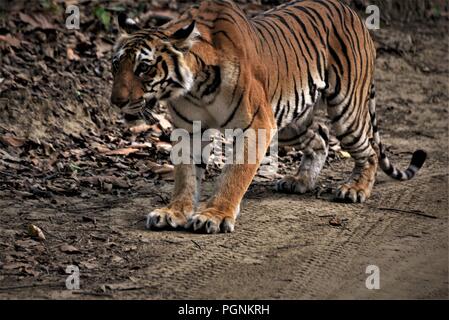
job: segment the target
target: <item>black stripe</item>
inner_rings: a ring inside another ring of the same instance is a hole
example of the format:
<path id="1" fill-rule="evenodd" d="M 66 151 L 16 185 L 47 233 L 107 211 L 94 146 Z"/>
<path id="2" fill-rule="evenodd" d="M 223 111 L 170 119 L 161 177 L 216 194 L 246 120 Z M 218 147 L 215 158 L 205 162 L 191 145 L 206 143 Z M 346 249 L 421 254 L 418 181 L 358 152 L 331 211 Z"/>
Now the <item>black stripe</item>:
<path id="1" fill-rule="evenodd" d="M 305 47 L 310 59 L 313 61 L 313 57 L 309 48 L 309 45 L 306 44 L 303 37 L 303 35 L 304 33 L 312 46 L 313 46 L 313 41 L 308 34 L 308 31 L 306 27 L 303 23 L 299 18 L 299 17 L 290 12 L 286 12 L 286 14 L 292 17 L 298 24 L 301 27 L 302 31 L 298 33 L 301 39 L 301 43 L 304 44 Z M 316 47 L 313 48 L 316 50 Z"/>
<path id="2" fill-rule="evenodd" d="M 322 37 L 322 33 L 318 28 L 318 23 L 315 18 L 314 15 L 312 15 L 310 11 L 315 11 L 310 8 L 302 6 L 298 6 L 298 7 L 293 6 L 293 8 L 301 11 L 305 13 L 307 18 L 311 21 L 312 26 L 316 34 L 316 35 L 320 40 L 322 46 L 325 47 L 326 47 L 325 39 Z M 325 26 L 324 22 L 321 18 L 321 17 L 315 12 L 319 18 L 320 18 L 323 25 L 323 29 Z"/>
<path id="3" fill-rule="evenodd" d="M 294 78 L 294 82 L 295 100 L 295 108 L 293 116 L 293 119 L 296 119 L 297 115 L 298 117 L 299 109 L 299 94 L 296 81 L 296 78 Z"/>
<path id="4" fill-rule="evenodd" d="M 301 36 L 301 40 L 299 40 L 297 36 L 297 35 L 285 18 L 279 15 L 272 15 L 274 16 L 289 30 L 290 34 L 294 37 L 296 44 L 296 46 L 290 46 L 293 50 L 295 54 L 297 68 L 299 73 L 304 69 L 300 61 L 300 56 L 297 51 L 297 48 L 299 48 L 301 55 L 302 59 L 303 58 L 302 62 L 306 64 L 305 72 L 310 75 L 310 67 L 309 62 L 305 56 L 303 49 L 304 42 Z M 291 40 L 287 40 L 284 35 L 284 37 L 289 45 Z M 322 72 L 318 68 L 318 73 Z M 299 77 L 301 81 L 303 77 Z"/>
<path id="5" fill-rule="evenodd" d="M 335 81 L 335 85 L 334 92 L 331 94 L 327 95 L 328 100 L 331 101 L 332 101 L 340 94 L 341 90 L 341 80 L 334 66 L 331 67 L 331 68 L 334 73 L 336 78 Z"/>
<path id="6" fill-rule="evenodd" d="M 257 21 L 261 27 L 263 27 L 271 37 L 272 43 L 278 54 L 278 56 L 280 56 L 280 52 L 278 48 L 278 44 L 280 43 L 284 57 L 285 67 L 286 65 L 286 69 L 288 72 L 288 59 L 284 48 L 279 40 L 277 35 L 276 33 L 276 37 L 272 32 L 272 31 L 276 32 L 276 28 L 274 28 L 270 23 L 269 25 L 268 21 Z M 267 22 L 270 27 L 271 28 L 269 28 L 265 25 Z"/>
<path id="7" fill-rule="evenodd" d="M 311 45 L 313 48 L 315 53 L 315 57 L 317 60 L 317 70 L 320 77 L 322 79 L 324 78 L 322 72 L 324 69 L 322 64 L 320 52 L 316 46 L 315 41 L 313 41 L 309 35 L 308 29 L 304 23 L 295 15 L 289 12 L 285 13 L 292 17 L 293 17 L 298 23 L 302 29 Z M 312 57 L 312 56 L 309 50 L 309 45 L 305 45 L 310 57 Z M 302 33 L 300 33 L 301 39 L 302 37 Z M 295 37 L 296 39 L 296 34 Z"/>
<path id="8" fill-rule="evenodd" d="M 213 82 L 208 86 L 202 94 L 201 97 L 212 94 L 213 93 L 220 87 L 221 83 L 221 70 L 219 66 L 213 66 L 214 75 L 215 75 Z"/>
<path id="9" fill-rule="evenodd" d="M 276 121 L 278 120 L 278 116 L 281 110 L 281 103 L 282 95 L 282 91 L 281 91 L 278 102 L 277 103 L 275 108 L 275 112 L 274 114 Z"/>
<path id="10" fill-rule="evenodd" d="M 175 73 L 179 81 L 182 83 L 183 81 L 184 80 L 180 70 L 179 61 L 178 57 L 175 55 L 171 55 L 171 60 L 172 58 Z"/>
<path id="11" fill-rule="evenodd" d="M 315 9 L 311 7 L 305 7 L 306 8 L 314 13 L 318 19 L 319 19 L 326 34 L 328 33 L 327 26 L 321 15 Z M 298 9 L 304 7 L 299 6 L 294 6 L 294 8 Z"/>
<path id="12" fill-rule="evenodd" d="M 286 109 L 285 106 L 282 106 L 281 108 L 281 112 L 277 121 L 278 128 L 279 127 L 280 127 L 282 123 L 282 122 L 285 112 Z"/>
<path id="13" fill-rule="evenodd" d="M 315 96 L 317 88 L 317 86 L 315 85 L 311 75 L 309 71 L 308 76 L 309 94 L 312 100 L 313 105 L 315 102 Z"/>
<path id="14" fill-rule="evenodd" d="M 216 36 L 221 34 L 222 35 L 233 44 L 234 47 L 238 47 L 232 39 L 228 34 L 226 31 L 220 30 L 221 31 L 216 31 L 211 35 Z"/>
<path id="15" fill-rule="evenodd" d="M 234 118 L 235 115 L 237 111 L 240 107 L 240 105 L 243 99 L 244 93 L 242 93 L 239 98 L 238 102 L 234 108 L 234 109 L 231 114 L 225 122 L 219 127 L 223 128 L 227 126 Z"/>
<path id="16" fill-rule="evenodd" d="M 251 120 L 249 125 L 244 129 L 243 128 L 243 132 L 244 132 L 250 128 L 254 122 L 254 121 L 260 110 L 260 105 L 259 105 Z"/>
<path id="17" fill-rule="evenodd" d="M 279 142 L 281 142 L 283 144 L 289 144 L 297 141 L 308 131 L 306 130 L 293 137 L 286 139 L 278 138 Z"/>
<path id="18" fill-rule="evenodd" d="M 181 118 L 184 122 L 188 123 L 193 125 L 193 121 L 189 119 L 185 116 L 180 113 L 171 103 L 170 106 L 172 110 L 173 110 L 177 117 Z"/>
<path id="19" fill-rule="evenodd" d="M 166 62 L 167 61 L 163 61 L 162 64 L 162 68 L 165 74 L 164 78 L 167 77 L 167 76 L 169 72 L 168 66 Z"/>
<path id="20" fill-rule="evenodd" d="M 274 50 L 275 48 L 277 55 L 273 54 L 272 50 L 272 46 L 269 44 L 273 42 L 271 42 L 266 40 L 264 36 L 265 44 L 266 47 L 267 45 L 271 54 L 271 58 L 276 62 L 276 65 L 278 70 L 280 69 L 279 62 L 279 58 L 280 56 L 278 50 L 276 46 L 274 46 Z M 261 35 L 265 34 L 258 28 L 263 28 L 272 38 L 272 36 L 267 30 L 267 28 L 259 23 L 256 23 L 259 21 L 254 21 L 255 28 L 259 31 Z M 278 90 L 280 81 L 280 72 L 276 72 L 277 78 L 275 88 L 272 95 L 274 96 Z M 270 103 L 272 102 L 271 100 Z"/>
<path id="21" fill-rule="evenodd" d="M 390 163 L 390 166 L 388 168 L 384 169 L 384 171 L 387 175 L 391 176 L 394 172 L 394 168 Z"/>
<path id="22" fill-rule="evenodd" d="M 321 137 L 322 137 L 326 144 L 330 143 L 329 142 L 329 137 L 327 133 L 325 131 L 321 126 L 321 124 L 318 129 L 318 132 Z"/>

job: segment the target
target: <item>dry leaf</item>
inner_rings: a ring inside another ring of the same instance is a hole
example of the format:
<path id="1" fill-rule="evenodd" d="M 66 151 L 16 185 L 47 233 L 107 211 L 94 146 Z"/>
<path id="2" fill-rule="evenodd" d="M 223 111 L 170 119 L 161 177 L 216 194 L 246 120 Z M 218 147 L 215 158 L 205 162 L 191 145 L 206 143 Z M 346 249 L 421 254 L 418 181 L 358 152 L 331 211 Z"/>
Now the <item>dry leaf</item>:
<path id="1" fill-rule="evenodd" d="M 36 277 L 40 275 L 40 272 L 36 271 L 33 267 L 29 266 L 25 267 L 22 271 L 25 273 L 34 277 Z"/>
<path id="2" fill-rule="evenodd" d="M 79 61 L 80 59 L 80 57 L 76 54 L 72 48 L 67 48 L 67 59 L 70 61 Z"/>
<path id="3" fill-rule="evenodd" d="M 104 57 L 105 54 L 111 51 L 113 46 L 110 44 L 100 39 L 96 41 L 95 40 L 96 50 L 96 55 L 99 59 L 103 57 Z"/>
<path id="4" fill-rule="evenodd" d="M 348 152 L 344 151 L 340 151 L 339 153 L 341 158 L 347 159 L 351 158 L 351 156 Z"/>
<path id="5" fill-rule="evenodd" d="M 130 154 L 135 153 L 139 151 L 139 149 L 135 148 L 123 148 L 121 149 L 113 150 L 105 153 L 106 155 L 111 156 L 116 156 L 120 155 L 122 156 L 126 156 Z"/>
<path id="6" fill-rule="evenodd" d="M 79 31 L 75 31 L 75 35 L 79 41 L 79 42 L 87 44 L 90 44 L 91 43 L 89 39 L 89 36 Z"/>
<path id="7" fill-rule="evenodd" d="M 151 129 L 152 127 L 153 126 L 144 123 L 136 126 L 134 126 L 129 129 L 132 133 L 137 134 L 145 132 Z"/>
<path id="8" fill-rule="evenodd" d="M 133 245 L 132 245 L 128 247 L 126 247 L 122 250 L 124 250 L 124 252 L 128 252 L 137 250 L 137 246 Z"/>
<path id="9" fill-rule="evenodd" d="M 0 42 L 5 42 L 9 45 L 13 47 L 19 48 L 21 43 L 22 42 L 18 39 L 10 35 L 0 35 Z"/>
<path id="10" fill-rule="evenodd" d="M 86 261 L 82 261 L 81 263 L 80 261 L 80 266 L 85 269 L 90 270 L 98 268 L 98 263 Z"/>
<path id="11" fill-rule="evenodd" d="M 152 144 L 148 142 L 146 143 L 133 143 L 131 146 L 132 148 L 143 149 L 151 148 L 152 146 Z"/>
<path id="12" fill-rule="evenodd" d="M 173 165 L 165 164 L 161 165 L 157 163 L 150 161 L 149 161 L 146 166 L 148 170 L 160 176 L 159 177 L 159 178 L 167 181 L 173 181 L 174 179 L 174 167 Z"/>
<path id="13" fill-rule="evenodd" d="M 109 284 L 108 284 L 101 286 L 110 290 L 119 290 L 117 291 L 124 290 L 129 290 L 138 289 L 142 287 L 135 284 L 136 283 L 128 282 L 123 282 L 125 283 Z"/>
<path id="14" fill-rule="evenodd" d="M 332 226 L 340 226 L 342 225 L 342 221 L 337 217 L 332 217 L 334 218 L 330 219 L 329 224 Z"/>
<path id="15" fill-rule="evenodd" d="M 0 141 L 10 146 L 18 148 L 23 146 L 25 144 L 26 140 L 22 138 L 18 138 L 11 135 L 2 135 L 4 136 L 0 136 Z"/>
<path id="16" fill-rule="evenodd" d="M 165 114 L 158 114 L 152 113 L 152 116 L 159 121 L 158 122 L 158 123 L 161 128 L 165 131 L 171 129 L 172 127 L 171 123 L 168 121 Z"/>
<path id="17" fill-rule="evenodd" d="M 25 263 L 18 262 L 16 263 L 12 263 L 3 265 L 3 267 L 1 267 L 5 270 L 11 270 L 23 268 L 29 266 L 29 265 Z"/>
<path id="18" fill-rule="evenodd" d="M 22 162 L 22 159 L 17 157 L 15 157 L 11 155 L 4 150 L 0 149 L 0 158 L 2 158 L 9 161 L 20 163 Z"/>
<path id="19" fill-rule="evenodd" d="M 64 3 L 66 7 L 70 5 L 78 5 L 80 1 L 81 0 L 63 0 Z"/>
<path id="20" fill-rule="evenodd" d="M 172 144 L 166 142 L 161 141 L 157 143 L 156 146 L 157 151 L 166 153 L 170 153 L 172 149 Z"/>
<path id="21" fill-rule="evenodd" d="M 60 249 L 61 251 L 68 254 L 77 254 L 82 252 L 77 248 L 71 245 L 65 244 L 60 247 Z"/>
<path id="22" fill-rule="evenodd" d="M 84 156 L 86 154 L 86 150 L 84 149 L 71 149 L 70 152 L 70 154 L 79 158 L 80 157 Z"/>
<path id="23" fill-rule="evenodd" d="M 124 259 L 122 257 L 115 255 L 111 257 L 111 262 L 114 263 L 120 263 L 124 261 Z"/>
<path id="24" fill-rule="evenodd" d="M 46 240 L 45 236 L 42 230 L 38 227 L 32 224 L 31 223 L 28 227 L 28 231 L 29 235 L 41 241 L 42 241 Z"/>
<path id="25" fill-rule="evenodd" d="M 95 150 L 101 153 L 106 153 L 112 151 L 109 148 L 99 143 L 95 142 L 93 142 L 92 144 L 91 142 L 91 147 Z"/>
<path id="26" fill-rule="evenodd" d="M 20 12 L 19 15 L 20 19 L 24 22 L 30 25 L 34 28 L 47 29 L 56 29 L 55 25 L 54 25 L 48 21 L 46 17 L 42 14 L 36 13 L 38 14 L 33 14 L 33 16 Z"/>
<path id="27" fill-rule="evenodd" d="M 149 161 L 151 162 L 148 162 L 148 168 L 153 172 L 157 174 L 163 174 L 172 173 L 174 170 L 174 166 L 172 165 L 167 164 L 161 165 L 157 163 L 153 162 Z"/>

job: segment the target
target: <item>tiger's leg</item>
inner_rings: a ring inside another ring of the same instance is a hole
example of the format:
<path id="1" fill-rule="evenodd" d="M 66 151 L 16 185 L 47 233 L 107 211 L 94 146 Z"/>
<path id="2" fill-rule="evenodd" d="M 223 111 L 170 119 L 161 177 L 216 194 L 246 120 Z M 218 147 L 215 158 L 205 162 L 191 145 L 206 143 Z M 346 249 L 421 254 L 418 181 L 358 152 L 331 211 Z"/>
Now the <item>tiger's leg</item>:
<path id="1" fill-rule="evenodd" d="M 243 144 L 244 148 L 242 153 L 244 158 L 244 162 L 240 164 L 227 164 L 224 168 L 216 187 L 213 195 L 206 204 L 199 212 L 194 214 L 189 221 L 187 227 L 193 227 L 194 231 L 202 230 L 210 234 L 221 232 L 226 233 L 233 232 L 236 218 L 239 212 L 240 203 L 255 175 L 262 159 L 271 141 L 271 129 L 274 125 L 270 119 L 268 112 L 271 112 L 267 104 L 267 108 L 260 107 L 253 117 L 252 125 L 247 129 L 253 129 L 254 135 L 249 135 L 244 140 Z M 255 162 L 247 161 L 250 152 L 255 152 Z M 263 135 L 263 139 L 259 138 L 259 134 Z"/>
<path id="2" fill-rule="evenodd" d="M 191 164 L 181 164 L 175 165 L 175 184 L 171 202 L 167 207 L 152 211 L 147 217 L 147 223 L 146 225 L 148 229 L 152 228 L 161 229 L 169 226 L 173 228 L 182 227 L 186 226 L 188 219 L 193 215 L 195 208 L 199 202 L 201 195 L 201 185 L 203 176 L 207 166 L 208 159 L 203 159 L 202 152 L 209 143 L 202 142 L 200 154 L 193 154 L 197 151 L 192 146 L 194 142 L 190 141 L 190 149 L 192 152 Z"/>
<path id="3" fill-rule="evenodd" d="M 329 133 L 327 127 L 321 124 L 313 124 L 310 128 L 300 135 L 294 146 L 303 151 L 303 154 L 299 168 L 297 172 L 294 176 L 287 176 L 277 182 L 276 190 L 280 192 L 293 193 L 297 193 L 302 194 L 312 190 L 315 186 L 318 176 L 324 165 L 328 154 L 329 144 Z"/>
<path id="4" fill-rule="evenodd" d="M 336 197 L 338 200 L 364 203 L 368 197 L 370 197 L 375 180 L 378 166 L 378 155 L 371 142 L 372 130 L 368 107 L 349 108 L 346 116 L 341 117 L 340 121 L 334 122 L 334 125 L 337 136 L 341 143 L 343 149 L 349 152 L 355 162 L 355 166 L 350 177 L 340 186 L 337 188 Z"/>
<path id="5" fill-rule="evenodd" d="M 309 129 L 304 136 L 304 141 L 298 145 L 298 149 L 302 150 L 303 154 L 299 168 L 297 172 L 294 176 L 286 176 L 277 183 L 277 191 L 291 193 L 296 193 L 303 194 L 314 189 L 318 177 L 325 163 L 328 153 L 329 144 L 328 129 L 322 125 L 318 125 L 317 128 Z"/>
<path id="6" fill-rule="evenodd" d="M 171 202 L 167 207 L 157 209 L 148 214 L 146 226 L 149 229 L 161 229 L 170 226 L 173 228 L 182 227 L 187 223 L 187 219 L 194 213 L 194 200 L 196 185 L 195 180 L 195 175 L 193 165 L 189 164 L 181 164 L 179 165 L 175 165 L 174 173 L 175 177 L 175 184 Z"/>

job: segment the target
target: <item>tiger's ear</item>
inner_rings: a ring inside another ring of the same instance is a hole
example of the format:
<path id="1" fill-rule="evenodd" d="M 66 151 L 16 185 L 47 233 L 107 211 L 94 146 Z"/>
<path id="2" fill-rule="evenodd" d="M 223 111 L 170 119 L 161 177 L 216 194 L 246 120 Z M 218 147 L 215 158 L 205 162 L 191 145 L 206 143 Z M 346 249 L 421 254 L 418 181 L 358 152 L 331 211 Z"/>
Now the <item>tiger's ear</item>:
<path id="1" fill-rule="evenodd" d="M 134 20 L 130 18 L 128 18 L 126 14 L 122 12 L 123 13 L 120 13 L 118 17 L 118 21 L 119 29 L 121 33 L 125 33 L 130 34 L 139 30 L 140 30 L 140 28 Z"/>
<path id="2" fill-rule="evenodd" d="M 196 41 L 200 34 L 199 30 L 196 27 L 196 22 L 195 20 L 189 25 L 179 29 L 171 35 L 171 39 L 173 40 L 174 45 L 178 48 L 182 50 L 189 50 L 193 45 Z"/>

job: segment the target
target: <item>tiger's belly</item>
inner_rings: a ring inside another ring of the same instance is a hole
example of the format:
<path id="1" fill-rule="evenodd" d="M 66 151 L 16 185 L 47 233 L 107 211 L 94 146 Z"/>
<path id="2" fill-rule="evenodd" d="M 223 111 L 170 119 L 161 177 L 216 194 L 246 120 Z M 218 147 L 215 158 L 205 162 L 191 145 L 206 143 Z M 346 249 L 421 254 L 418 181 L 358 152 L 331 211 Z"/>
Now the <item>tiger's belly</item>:
<path id="1" fill-rule="evenodd" d="M 315 110 L 323 103 L 321 92 L 317 91 L 315 96 L 311 97 L 303 102 L 300 100 L 297 108 L 292 117 L 290 112 L 284 112 L 284 116 L 280 111 L 281 116 L 276 116 L 276 109 L 277 105 L 272 105 L 278 126 L 278 140 L 280 146 L 286 146 L 295 145 L 295 142 L 299 136 L 303 134 L 313 123 Z M 301 96 L 306 96 L 302 91 Z M 288 111 L 291 108 L 287 108 Z"/>

